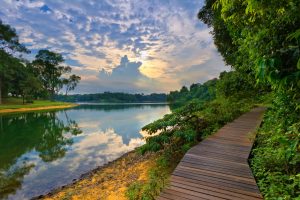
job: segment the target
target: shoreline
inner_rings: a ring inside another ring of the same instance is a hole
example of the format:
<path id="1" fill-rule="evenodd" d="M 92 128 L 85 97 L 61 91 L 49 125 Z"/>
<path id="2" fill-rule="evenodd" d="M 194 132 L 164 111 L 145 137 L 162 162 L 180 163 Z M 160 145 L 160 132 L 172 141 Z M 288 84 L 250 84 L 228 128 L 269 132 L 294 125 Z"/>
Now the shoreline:
<path id="1" fill-rule="evenodd" d="M 113 163 L 125 158 L 127 156 L 132 153 L 136 153 L 136 150 L 132 150 L 124 154 L 118 158 L 103 165 L 90 170 L 87 172 L 80 175 L 79 178 L 75 179 L 74 179 L 69 183 L 63 185 L 53 189 L 48 192 L 44 194 L 39 195 L 32 198 L 31 199 L 33 200 L 38 199 L 42 199 L 50 196 L 63 190 L 64 189 L 73 185 L 77 183 L 76 182 L 80 181 L 91 176 L 95 173 L 104 169 L 110 167 L 110 165 L 113 165 Z"/>
<path id="2" fill-rule="evenodd" d="M 73 179 L 71 182 L 53 189 L 47 193 L 36 196 L 30 199 L 36 200 L 39 199 L 50 200 L 63 199 L 67 197 L 70 199 L 80 199 L 83 195 L 83 197 L 90 196 L 85 199 L 97 199 L 99 195 L 103 198 L 108 199 L 115 199 L 116 196 L 119 200 L 126 199 L 125 193 L 129 185 L 137 180 L 142 181 L 147 181 L 148 177 L 148 173 L 149 169 L 156 165 L 156 160 L 160 153 L 147 153 L 141 156 L 135 149 L 131 151 L 124 154 L 120 157 L 101 166 L 96 167 L 81 175 L 77 179 Z"/>
<path id="3" fill-rule="evenodd" d="M 108 102 L 75 102 L 78 103 L 80 105 L 170 105 L 170 103 L 166 102 L 110 102 L 112 103 Z"/>
<path id="4" fill-rule="evenodd" d="M 80 105 L 76 104 L 68 104 L 66 105 L 49 106 L 44 106 L 29 108 L 23 107 L 25 108 L 13 108 L 3 109 L 1 110 L 0 108 L 0 114 L 14 113 L 25 112 L 36 111 L 51 110 L 62 109 L 75 107 Z"/>

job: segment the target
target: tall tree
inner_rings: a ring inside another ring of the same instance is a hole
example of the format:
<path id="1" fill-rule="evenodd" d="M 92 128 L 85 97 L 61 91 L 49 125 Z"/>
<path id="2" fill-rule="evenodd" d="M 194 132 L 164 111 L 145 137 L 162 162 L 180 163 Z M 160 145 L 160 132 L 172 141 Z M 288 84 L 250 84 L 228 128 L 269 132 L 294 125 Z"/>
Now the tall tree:
<path id="1" fill-rule="evenodd" d="M 17 68 L 18 65 L 20 65 L 20 60 L 15 57 L 17 57 L 22 53 L 28 53 L 28 50 L 23 45 L 19 43 L 19 39 L 17 34 L 15 30 L 10 25 L 4 24 L 0 19 L 0 105 L 2 102 L 2 92 L 5 88 L 7 92 L 8 85 L 10 81 L 13 76 L 13 70 Z"/>
<path id="2" fill-rule="evenodd" d="M 23 104 L 25 103 L 25 99 L 27 103 L 31 103 L 33 101 L 35 94 L 39 93 L 42 89 L 42 85 L 39 79 L 36 77 L 31 73 L 26 70 L 26 71 L 20 82 L 19 86 L 20 94 L 21 95 L 23 100 Z"/>
<path id="3" fill-rule="evenodd" d="M 62 88 L 63 84 L 63 80 L 62 75 L 66 74 L 70 72 L 71 72 L 71 68 L 68 66 L 63 66 L 64 59 L 62 55 L 58 53 L 52 52 L 48 50 L 40 50 L 36 56 L 34 61 L 32 63 L 35 69 L 38 73 L 39 78 L 41 81 L 43 85 L 44 89 L 48 91 L 52 100 L 54 100 L 54 96 L 56 92 L 57 92 Z"/>

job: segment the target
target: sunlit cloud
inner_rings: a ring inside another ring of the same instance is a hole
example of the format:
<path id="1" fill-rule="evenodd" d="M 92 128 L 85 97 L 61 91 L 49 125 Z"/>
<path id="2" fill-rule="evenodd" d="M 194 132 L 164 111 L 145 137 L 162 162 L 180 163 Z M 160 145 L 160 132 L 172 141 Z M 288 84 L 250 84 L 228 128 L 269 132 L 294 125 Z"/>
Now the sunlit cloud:
<path id="1" fill-rule="evenodd" d="M 222 61 L 214 46 L 210 31 L 204 24 L 197 19 L 197 13 L 204 1 L 192 0 L 181 1 L 183 0 L 166 1 L 154 0 L 147 1 L 141 0 L 125 1 L 121 0 L 83 1 L 29 0 L 20 1 L 10 0 L 3 0 L 1 4 L 0 17 L 3 21 L 15 27 L 20 36 L 20 40 L 34 53 L 43 48 L 53 50 L 63 54 L 67 64 L 73 67 L 74 71 L 83 78 L 75 93 L 83 93 L 107 91 L 140 92 L 166 92 L 179 88 L 184 84 L 190 84 L 194 82 L 203 82 L 211 78 L 217 77 L 220 72 L 228 69 Z M 120 67 L 120 61 L 126 55 L 130 63 L 141 63 L 133 71 L 130 67 L 117 80 L 119 70 L 114 70 Z M 31 59 L 35 56 L 31 54 L 27 57 Z M 99 76 L 103 71 L 107 72 Z"/>

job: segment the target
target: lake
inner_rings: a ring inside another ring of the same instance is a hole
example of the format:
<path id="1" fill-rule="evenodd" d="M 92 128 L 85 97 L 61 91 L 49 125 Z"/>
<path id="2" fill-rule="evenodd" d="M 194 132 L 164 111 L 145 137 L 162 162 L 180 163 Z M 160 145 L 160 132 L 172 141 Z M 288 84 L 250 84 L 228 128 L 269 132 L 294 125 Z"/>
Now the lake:
<path id="1" fill-rule="evenodd" d="M 144 144 L 141 132 L 141 128 L 145 125 L 157 119 L 170 112 L 169 106 L 164 104 L 85 104 L 74 108 L 56 111 L 23 113 L 19 114 L 0 115 L 0 199 L 26 199 L 46 193 L 57 187 L 70 183 L 81 175 L 99 166 L 101 166 Z"/>

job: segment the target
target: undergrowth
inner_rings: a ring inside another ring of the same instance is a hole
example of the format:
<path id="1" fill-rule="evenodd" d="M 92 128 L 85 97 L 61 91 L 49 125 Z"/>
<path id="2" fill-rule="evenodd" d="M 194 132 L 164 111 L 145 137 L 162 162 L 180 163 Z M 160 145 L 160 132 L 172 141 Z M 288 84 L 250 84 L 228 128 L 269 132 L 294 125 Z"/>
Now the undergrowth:
<path id="1" fill-rule="evenodd" d="M 161 154 L 157 159 L 155 167 L 149 170 L 148 174 L 148 178 L 147 182 L 143 182 L 139 181 L 135 182 L 129 186 L 127 190 L 126 195 L 129 200 L 138 200 L 136 199 L 145 200 L 151 200 L 155 199 L 155 197 L 159 195 L 160 191 L 166 186 L 168 182 L 168 178 L 177 165 L 181 159 L 183 155 L 184 154 L 180 152 L 176 154 L 175 154 L 168 150 L 164 150 Z"/>
<path id="2" fill-rule="evenodd" d="M 265 114 L 262 126 L 258 132 L 255 146 L 252 152 L 251 166 L 257 181 L 259 188 L 265 199 L 280 199 L 284 200 L 295 199 L 300 199 L 300 121 L 300 116 L 299 109 L 296 101 L 291 100 L 292 94 L 282 93 L 275 97 L 272 105 Z"/>

